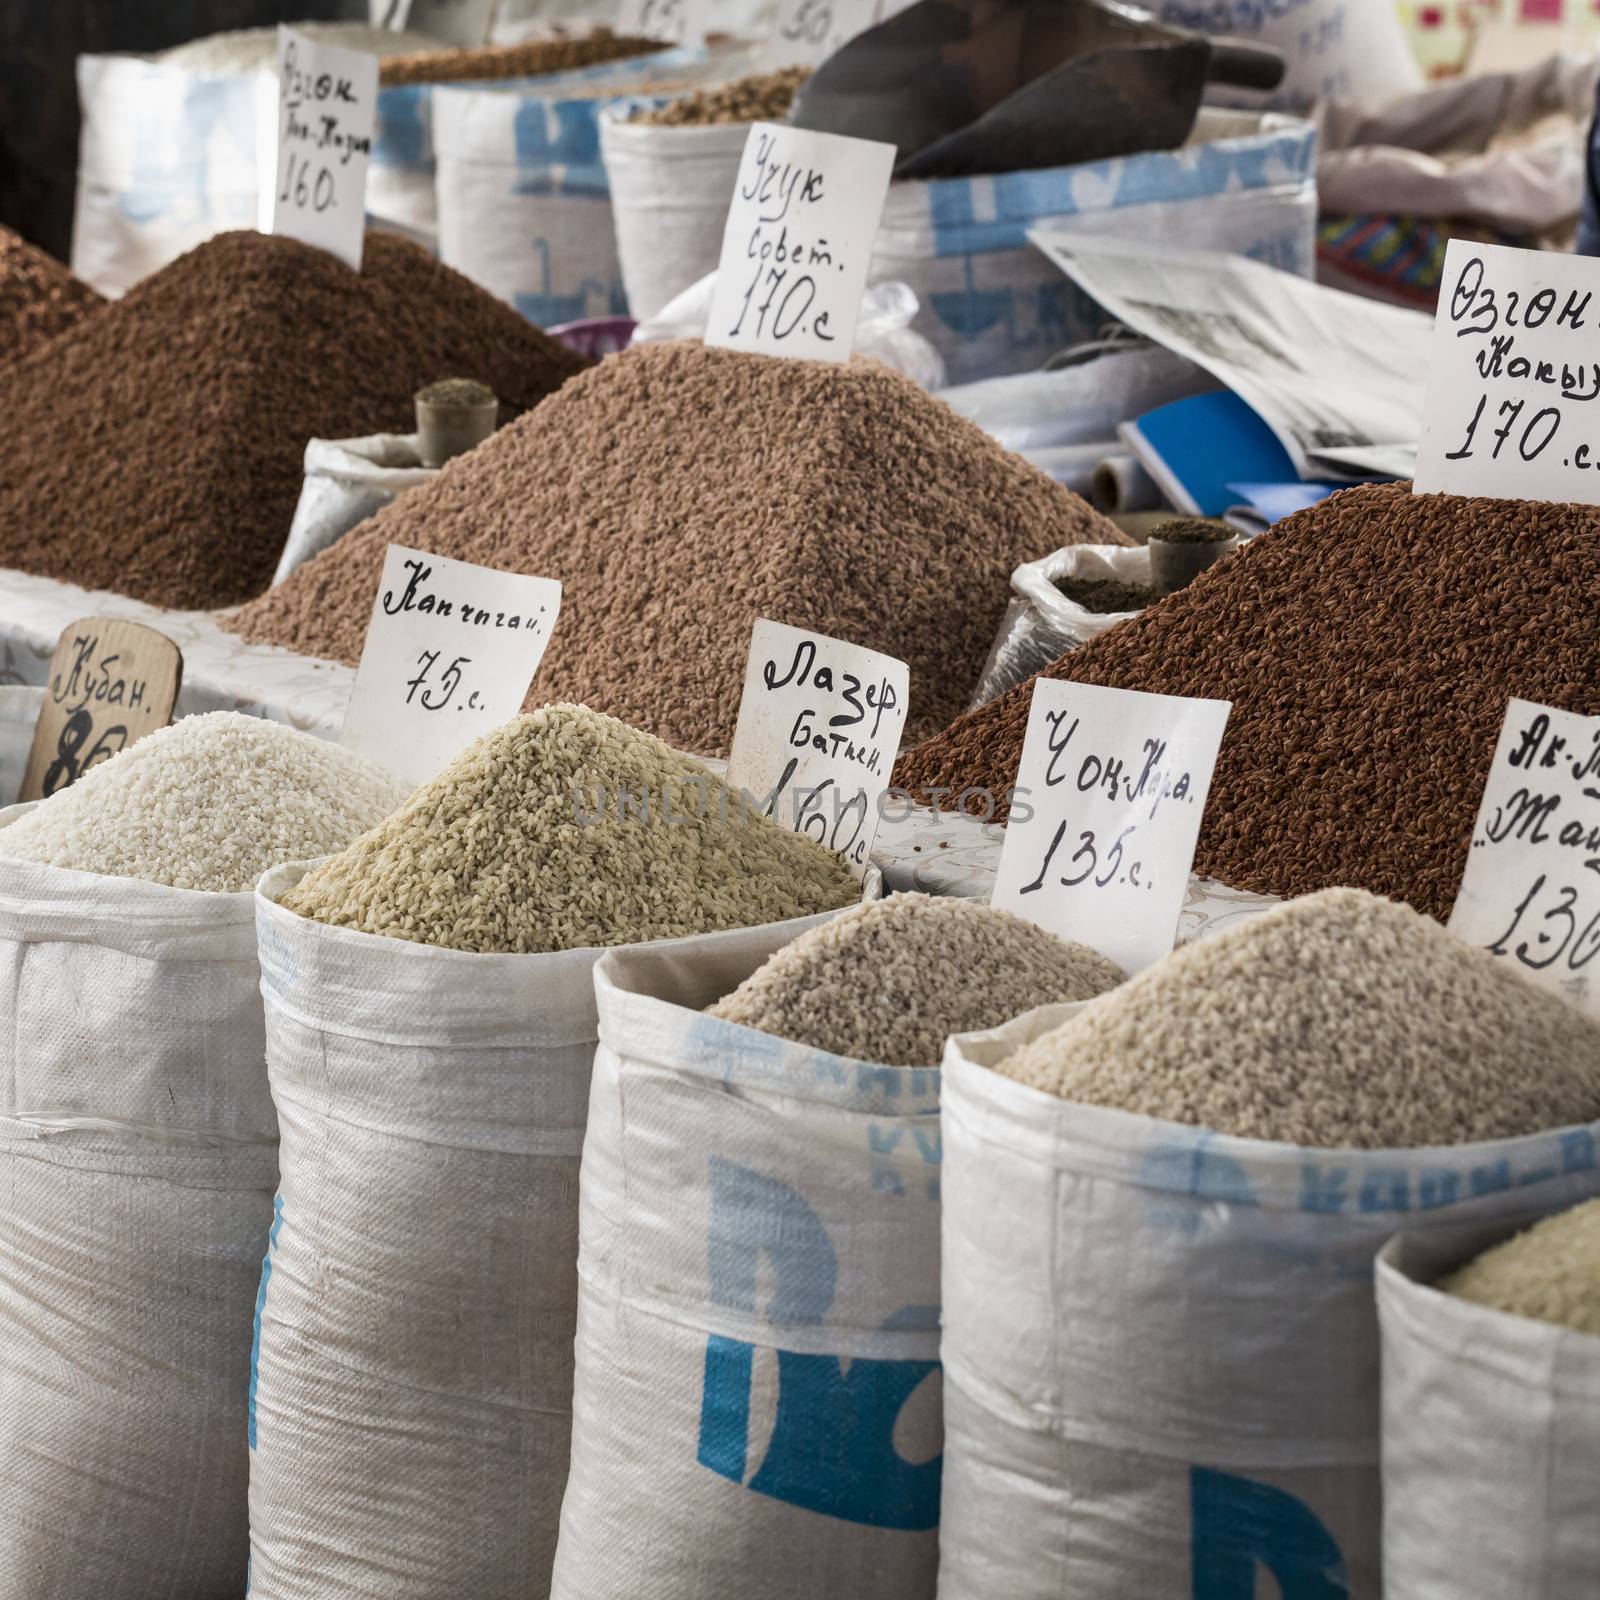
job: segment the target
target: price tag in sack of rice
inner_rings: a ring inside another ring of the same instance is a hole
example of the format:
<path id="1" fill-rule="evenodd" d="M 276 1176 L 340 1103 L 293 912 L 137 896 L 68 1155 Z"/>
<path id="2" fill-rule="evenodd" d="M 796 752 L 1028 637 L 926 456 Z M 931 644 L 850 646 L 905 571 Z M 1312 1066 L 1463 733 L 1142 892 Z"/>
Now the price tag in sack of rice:
<path id="1" fill-rule="evenodd" d="M 881 653 L 799 628 L 761 619 L 755 623 L 726 781 L 755 810 L 843 855 L 858 877 L 864 877 L 908 711 L 909 669 L 905 663 Z"/>
<path id="2" fill-rule="evenodd" d="M 557 580 L 503 572 L 390 544 L 339 742 L 380 763 L 402 781 L 419 785 L 433 777 L 470 743 L 518 713 L 547 646 L 559 613 L 562 589 Z"/>
<path id="3" fill-rule="evenodd" d="M 1458 937 L 1507 961 L 1523 974 L 1593 1014 L 1600 1014 L 1600 724 L 1600 717 L 1588 717 L 1514 698 L 1509 701 L 1473 833 L 1459 892 L 1447 925 Z"/>
<path id="4" fill-rule="evenodd" d="M 1452 240 L 1448 244 L 1430 355 L 1420 444 L 1414 479 L 1415 492 L 1600 504 L 1600 263 L 1585 257 Z"/>
<path id="5" fill-rule="evenodd" d="M 641 37 L 679 45 L 698 46 L 707 35 L 708 0 L 624 0 L 616 27 L 619 34 L 628 37 Z"/>
<path id="6" fill-rule="evenodd" d="M 1035 687 L 991 904 L 1098 951 L 1132 973 L 1151 965 L 1173 948 L 1206 798 L 1232 702 L 1179 697 L 1040 679 Z"/>
<path id="7" fill-rule="evenodd" d="M 272 233 L 288 235 L 334 254 L 360 271 L 365 227 L 365 191 L 376 118 L 379 68 L 376 56 L 321 43 L 281 25 L 278 30 L 278 112 L 274 186 L 271 192 L 270 228 Z"/>
<path id="8" fill-rule="evenodd" d="M 748 136 L 729 210 L 706 335 L 707 345 L 769 355 L 842 362 L 850 357 L 868 270 L 896 153 L 893 145 L 768 123 L 755 123 Z"/>
<path id="9" fill-rule="evenodd" d="M 46 798 L 71 785 L 93 767 L 170 722 L 182 679 L 183 659 L 179 647 L 166 636 L 142 624 L 113 616 L 76 621 L 61 632 L 52 660 L 45 699 L 37 721 L 18 799 L 24 802 Z"/>

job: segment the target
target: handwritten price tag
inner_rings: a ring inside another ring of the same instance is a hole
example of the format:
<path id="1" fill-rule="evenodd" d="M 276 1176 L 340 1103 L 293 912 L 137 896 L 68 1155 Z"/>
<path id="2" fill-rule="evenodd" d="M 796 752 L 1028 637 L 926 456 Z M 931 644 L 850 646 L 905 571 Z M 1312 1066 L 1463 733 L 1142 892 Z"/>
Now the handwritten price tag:
<path id="1" fill-rule="evenodd" d="M 858 877 L 864 877 L 878 824 L 880 800 L 889 783 L 908 711 L 909 670 L 906 664 L 884 654 L 805 630 L 761 619 L 755 624 L 726 782 L 750 797 L 754 809 L 844 855 Z"/>
<path id="2" fill-rule="evenodd" d="M 704 40 L 707 30 L 708 0 L 623 0 L 616 31 L 625 36 L 642 37 L 680 45 L 698 45 Z"/>
<path id="3" fill-rule="evenodd" d="M 1589 258 L 1451 240 L 1448 246 L 1430 357 L 1414 491 L 1600 504 L 1600 265 Z"/>
<path id="4" fill-rule="evenodd" d="M 561 585 L 555 580 L 503 572 L 390 544 L 341 736 L 341 743 L 379 762 L 402 780 L 418 785 L 432 778 L 468 744 L 518 713 L 560 613 Z"/>
<path id="5" fill-rule="evenodd" d="M 764 59 L 769 71 L 792 66 L 813 66 L 821 63 L 854 37 L 874 25 L 881 0 L 780 0 L 776 23 L 766 43 Z"/>
<path id="6" fill-rule="evenodd" d="M 1600 840 L 1600 717 L 1587 717 L 1514 698 L 1509 701 L 1474 830 L 1466 868 L 1447 927 L 1464 940 L 1509 961 L 1526 976 L 1593 1013 L 1600 1013 Z"/>
<path id="7" fill-rule="evenodd" d="M 278 32 L 279 81 L 277 153 L 271 229 L 333 253 L 359 272 L 362 259 L 365 219 L 365 189 L 377 109 L 378 57 L 325 44 L 280 25 Z"/>
<path id="8" fill-rule="evenodd" d="M 182 676 L 182 653 L 174 642 L 147 626 L 117 617 L 80 619 L 62 632 L 52 659 L 47 695 L 37 723 L 18 799 L 43 799 L 73 784 L 91 768 L 170 722 Z"/>
<path id="9" fill-rule="evenodd" d="M 892 145 L 758 122 L 749 133 L 728 216 L 705 344 L 757 353 L 840 362 L 849 360 L 872 252 L 896 152 Z"/>
<path id="10" fill-rule="evenodd" d="M 1173 947 L 1206 797 L 1231 704 L 1040 679 L 1035 688 L 992 904 L 1097 950 L 1132 973 L 1154 964 Z"/>

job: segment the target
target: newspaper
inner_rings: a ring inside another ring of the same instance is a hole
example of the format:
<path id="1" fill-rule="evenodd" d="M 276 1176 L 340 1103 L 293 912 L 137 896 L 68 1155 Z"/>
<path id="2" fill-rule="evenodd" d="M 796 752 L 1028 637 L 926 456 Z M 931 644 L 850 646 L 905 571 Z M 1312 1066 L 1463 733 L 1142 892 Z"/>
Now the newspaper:
<path id="1" fill-rule="evenodd" d="M 1430 316 L 1326 288 L 1244 257 L 1173 249 L 1149 253 L 1130 240 L 1091 237 L 1071 231 L 1070 223 L 1045 221 L 1027 235 L 1080 288 L 1125 325 L 1208 370 L 1252 407 L 1277 436 L 1302 479 L 1345 480 L 1368 475 L 1410 476 L 1421 431 L 1423 396 L 1433 322 Z"/>

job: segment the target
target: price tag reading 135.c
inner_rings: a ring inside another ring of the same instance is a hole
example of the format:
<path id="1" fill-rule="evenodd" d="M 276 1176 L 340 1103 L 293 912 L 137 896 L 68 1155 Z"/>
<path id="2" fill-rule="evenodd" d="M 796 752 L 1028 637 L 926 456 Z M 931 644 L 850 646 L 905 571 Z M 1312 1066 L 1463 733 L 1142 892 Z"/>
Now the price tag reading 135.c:
<path id="1" fill-rule="evenodd" d="M 1131 974 L 1155 963 L 1173 947 L 1212 772 L 1231 705 L 1225 701 L 1192 699 L 1043 679 L 1036 682 L 992 904 L 1101 952 Z"/>

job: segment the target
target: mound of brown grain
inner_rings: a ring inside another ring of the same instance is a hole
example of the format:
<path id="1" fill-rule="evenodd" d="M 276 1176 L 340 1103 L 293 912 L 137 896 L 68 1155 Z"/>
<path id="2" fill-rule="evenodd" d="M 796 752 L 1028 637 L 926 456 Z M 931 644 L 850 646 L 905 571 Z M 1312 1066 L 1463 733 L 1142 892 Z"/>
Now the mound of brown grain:
<path id="1" fill-rule="evenodd" d="M 1195 859 L 1196 870 L 1239 888 L 1292 896 L 1335 885 L 1361 886 L 1444 918 L 1453 903 L 1507 700 L 1514 695 L 1583 713 L 1600 712 L 1600 511 L 1593 507 L 1410 494 L 1409 485 L 1351 489 L 1285 520 L 1180 591 L 1051 664 L 1045 677 L 1233 702 Z M 1033 687 L 1031 679 L 901 757 L 895 781 L 919 796 L 987 788 L 1000 798 L 1015 780 Z"/>
<path id="2" fill-rule="evenodd" d="M 81 322 L 83 318 L 106 303 L 103 297 L 58 262 L 11 231 L 0 226 L 0 367 L 21 357 Z"/>
<path id="3" fill-rule="evenodd" d="M 407 241 L 370 233 L 359 275 L 334 256 L 289 238 L 239 231 L 215 237 L 141 283 L 124 298 L 0 374 L 6 448 L 0 455 L 0 565 L 120 592 L 170 608 L 207 608 L 239 602 L 267 586 L 292 520 L 307 440 L 411 430 L 415 389 L 444 375 L 480 378 L 514 411 L 531 406 L 586 364 L 486 292 Z"/>
<path id="4" fill-rule="evenodd" d="M 649 730 L 682 750 L 724 755 L 733 734 L 752 625 L 761 616 L 885 651 L 911 664 L 911 736 L 945 726 L 967 701 L 986 658 L 1015 566 L 1072 543 L 1128 543 L 1111 523 L 896 372 L 870 361 L 835 364 L 778 360 L 686 343 L 643 345 L 611 359 L 359 527 L 229 621 L 244 637 L 347 663 L 357 661 L 388 542 L 507 570 L 556 577 L 564 583 L 561 617 L 528 701 L 575 700 Z"/>

